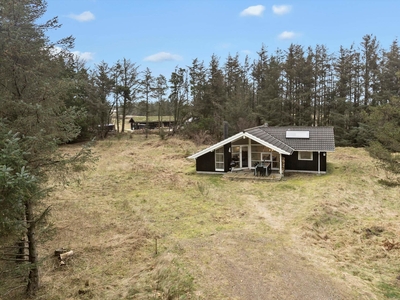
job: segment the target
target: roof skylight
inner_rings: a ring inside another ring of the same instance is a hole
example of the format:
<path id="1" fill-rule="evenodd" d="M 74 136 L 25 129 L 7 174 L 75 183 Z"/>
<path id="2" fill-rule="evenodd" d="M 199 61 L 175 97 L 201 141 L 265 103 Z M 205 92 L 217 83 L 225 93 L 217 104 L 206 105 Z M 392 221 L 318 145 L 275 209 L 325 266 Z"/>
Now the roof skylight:
<path id="1" fill-rule="evenodd" d="M 303 131 L 290 130 L 286 131 L 286 138 L 293 138 L 308 139 L 309 137 L 309 131 Z"/>

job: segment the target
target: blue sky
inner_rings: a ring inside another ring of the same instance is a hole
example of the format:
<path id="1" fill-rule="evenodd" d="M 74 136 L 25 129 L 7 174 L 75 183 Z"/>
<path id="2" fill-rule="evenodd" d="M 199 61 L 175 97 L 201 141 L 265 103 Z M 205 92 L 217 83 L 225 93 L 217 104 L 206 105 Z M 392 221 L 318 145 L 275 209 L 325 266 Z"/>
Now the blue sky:
<path id="1" fill-rule="evenodd" d="M 139 66 L 139 70 L 143 70 L 148 66 L 154 76 L 162 74 L 169 78 L 176 66 L 183 67 L 189 66 L 196 57 L 207 66 L 213 53 L 218 56 L 222 65 L 229 54 L 234 55 L 238 53 L 242 59 L 247 55 L 254 60 L 263 43 L 271 54 L 277 49 L 286 50 L 292 42 L 307 47 L 323 44 L 332 52 L 337 52 L 340 46 L 349 47 L 354 43 L 357 47 L 365 34 L 374 34 L 385 50 L 400 34 L 400 0 L 300 0 L 284 1 L 240 0 L 47 0 L 48 6 L 44 19 L 49 19 L 58 15 L 62 28 L 48 32 L 51 42 L 70 35 L 76 38 L 74 52 L 84 59 L 90 68 L 104 60 L 111 66 L 119 59 L 127 58 Z"/>

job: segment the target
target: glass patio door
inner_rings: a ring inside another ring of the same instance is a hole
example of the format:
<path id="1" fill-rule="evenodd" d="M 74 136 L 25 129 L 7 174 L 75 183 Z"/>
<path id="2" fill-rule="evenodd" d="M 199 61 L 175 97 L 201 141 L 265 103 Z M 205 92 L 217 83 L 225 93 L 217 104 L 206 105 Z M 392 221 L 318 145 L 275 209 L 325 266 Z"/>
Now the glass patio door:
<path id="1" fill-rule="evenodd" d="M 241 167 L 243 168 L 247 168 L 248 166 L 248 146 L 241 146 Z"/>
<path id="2" fill-rule="evenodd" d="M 232 149 L 232 160 L 236 162 L 237 162 L 237 167 L 240 168 L 247 168 L 248 166 L 248 146 L 238 145 L 240 146 L 233 146 Z"/>

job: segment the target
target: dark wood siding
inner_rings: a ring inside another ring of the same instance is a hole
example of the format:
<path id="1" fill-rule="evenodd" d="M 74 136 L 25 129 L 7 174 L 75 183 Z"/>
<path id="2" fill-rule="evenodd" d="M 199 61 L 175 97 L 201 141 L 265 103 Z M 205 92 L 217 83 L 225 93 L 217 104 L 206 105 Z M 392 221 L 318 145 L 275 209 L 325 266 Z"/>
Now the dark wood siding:
<path id="1" fill-rule="evenodd" d="M 316 172 L 318 171 L 318 152 L 313 152 L 313 160 L 308 161 L 306 160 L 298 160 L 298 152 L 296 151 L 291 155 L 289 156 L 285 156 L 285 169 L 288 170 L 311 171 Z M 322 172 L 326 172 L 326 153 L 321 151 L 320 156 L 320 171 Z"/>
<path id="2" fill-rule="evenodd" d="M 215 169 L 215 151 L 212 151 L 201 156 L 196 159 L 196 171 L 211 172 L 217 172 Z M 230 167 L 231 157 L 231 153 L 229 152 L 231 145 L 229 142 L 228 144 L 227 144 L 223 146 L 224 150 L 224 172 L 228 172 Z"/>
<path id="3" fill-rule="evenodd" d="M 213 151 L 211 152 L 209 152 L 201 156 L 196 159 L 196 171 L 201 171 L 214 172 L 215 170 L 215 152 Z"/>
<path id="4" fill-rule="evenodd" d="M 320 155 L 320 171 L 325 172 L 327 171 L 327 153 L 325 152 L 321 152 Z"/>
<path id="5" fill-rule="evenodd" d="M 285 156 L 285 168 L 286 170 L 318 172 L 318 152 L 313 152 L 313 161 L 298 160 L 298 152 L 296 151 L 291 155 Z M 215 153 L 216 152 L 212 151 L 201 156 L 196 159 L 196 171 L 205 172 L 215 172 Z M 224 172 L 229 172 L 230 165 L 231 159 L 231 154 L 229 151 L 232 145 L 229 143 L 224 146 Z M 326 172 L 327 168 L 327 152 L 320 152 L 320 172 Z"/>

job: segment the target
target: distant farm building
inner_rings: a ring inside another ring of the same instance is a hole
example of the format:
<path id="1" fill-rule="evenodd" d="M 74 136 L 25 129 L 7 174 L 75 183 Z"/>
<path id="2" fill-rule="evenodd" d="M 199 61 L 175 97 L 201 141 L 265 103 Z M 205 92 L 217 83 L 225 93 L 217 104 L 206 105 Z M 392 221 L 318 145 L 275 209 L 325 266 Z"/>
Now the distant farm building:
<path id="1" fill-rule="evenodd" d="M 164 116 L 160 117 L 160 121 L 158 116 L 150 116 L 148 117 L 148 121 L 146 124 L 146 116 L 126 116 L 126 123 L 130 123 L 131 118 L 132 119 L 134 120 L 133 125 L 133 129 L 136 130 L 141 129 L 145 129 L 147 124 L 148 125 L 148 129 L 155 129 L 159 128 L 172 129 L 175 124 L 174 118 L 171 116 Z"/>

